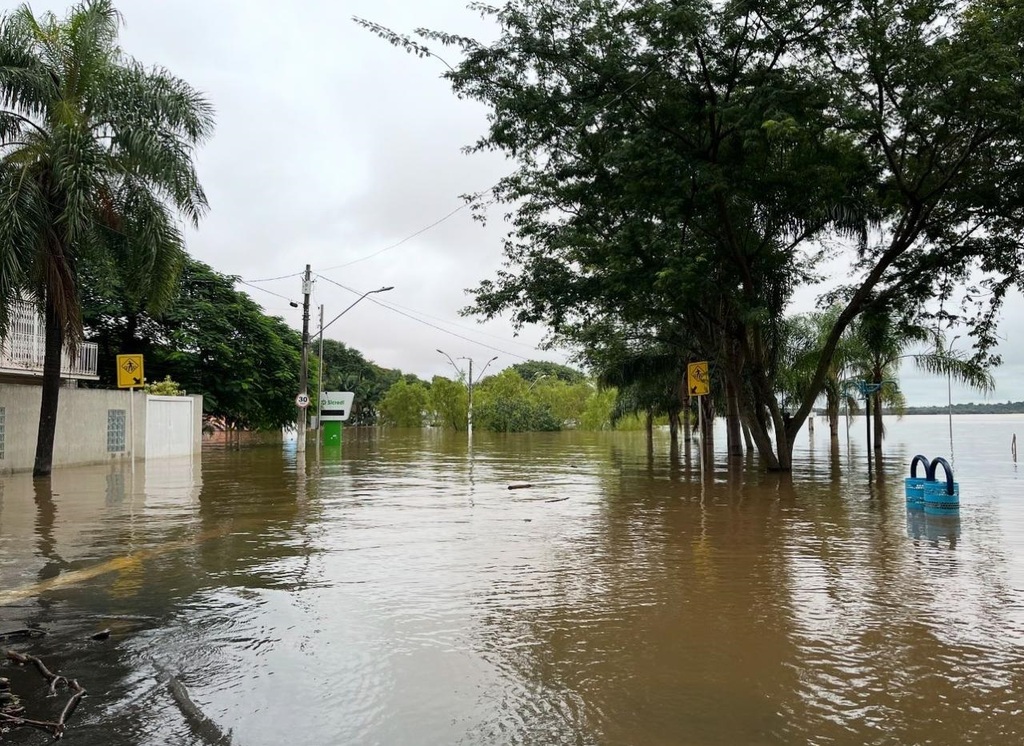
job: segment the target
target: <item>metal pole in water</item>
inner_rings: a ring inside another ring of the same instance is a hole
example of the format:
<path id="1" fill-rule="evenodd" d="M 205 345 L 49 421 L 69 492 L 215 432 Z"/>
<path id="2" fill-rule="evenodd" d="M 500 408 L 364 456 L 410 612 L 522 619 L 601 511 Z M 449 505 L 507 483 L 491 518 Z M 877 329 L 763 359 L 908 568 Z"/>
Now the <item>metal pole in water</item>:
<path id="1" fill-rule="evenodd" d="M 872 454 L 871 431 L 871 416 L 870 393 L 865 392 L 865 409 L 866 425 L 867 447 L 868 477 L 870 478 L 872 471 Z"/>
<path id="2" fill-rule="evenodd" d="M 705 453 L 704 455 L 705 441 L 703 428 L 702 405 L 702 396 L 696 396 L 698 413 L 699 452 L 699 473 L 703 484 Z"/>

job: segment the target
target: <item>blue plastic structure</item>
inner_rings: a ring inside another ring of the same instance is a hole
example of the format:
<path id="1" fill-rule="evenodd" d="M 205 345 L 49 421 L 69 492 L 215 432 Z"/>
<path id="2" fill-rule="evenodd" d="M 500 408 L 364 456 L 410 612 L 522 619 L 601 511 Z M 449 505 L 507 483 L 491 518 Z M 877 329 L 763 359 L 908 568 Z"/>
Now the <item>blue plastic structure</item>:
<path id="1" fill-rule="evenodd" d="M 930 467 L 928 460 L 925 456 L 918 454 L 912 460 L 910 468 L 910 476 L 905 479 L 905 488 L 907 508 L 913 510 L 924 510 L 924 491 L 925 485 L 929 478 L 927 475 Z M 923 464 L 926 476 L 922 477 L 917 477 L 917 466 L 919 463 Z"/>
<path id="2" fill-rule="evenodd" d="M 950 515 L 958 513 L 960 505 L 959 496 L 959 485 L 954 481 L 952 468 L 945 459 L 938 457 L 933 459 L 928 468 L 928 479 L 924 486 L 924 512 L 929 515 Z M 936 480 L 936 468 L 940 464 L 945 470 L 945 480 L 941 481 Z"/>

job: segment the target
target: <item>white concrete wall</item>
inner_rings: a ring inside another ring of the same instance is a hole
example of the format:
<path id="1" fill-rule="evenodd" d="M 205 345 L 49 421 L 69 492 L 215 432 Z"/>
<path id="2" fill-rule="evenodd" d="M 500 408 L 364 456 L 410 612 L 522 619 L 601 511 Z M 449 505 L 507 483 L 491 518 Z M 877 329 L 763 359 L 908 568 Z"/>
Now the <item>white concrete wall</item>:
<path id="1" fill-rule="evenodd" d="M 60 393 L 53 463 L 54 467 L 103 463 L 127 459 L 132 452 L 137 459 L 145 459 L 147 394 L 140 392 L 130 393 L 125 390 L 78 389 L 62 388 Z M 0 407 L 4 408 L 4 452 L 0 464 L 0 473 L 31 470 L 34 464 L 41 393 L 41 387 L 0 384 Z M 108 410 L 126 410 L 126 446 L 131 445 L 131 450 L 114 454 L 107 451 Z M 195 453 L 199 452 L 201 441 L 202 396 L 193 396 L 193 413 Z"/>

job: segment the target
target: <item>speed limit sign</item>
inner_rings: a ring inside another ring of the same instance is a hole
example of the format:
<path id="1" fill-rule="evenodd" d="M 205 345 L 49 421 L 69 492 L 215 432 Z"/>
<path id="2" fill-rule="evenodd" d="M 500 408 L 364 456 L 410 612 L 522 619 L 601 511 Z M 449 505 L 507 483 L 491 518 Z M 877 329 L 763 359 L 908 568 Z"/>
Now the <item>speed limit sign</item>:
<path id="1" fill-rule="evenodd" d="M 302 408 L 306 408 L 310 403 L 310 398 L 307 393 L 299 393 L 296 397 L 295 402 L 298 407 Z"/>

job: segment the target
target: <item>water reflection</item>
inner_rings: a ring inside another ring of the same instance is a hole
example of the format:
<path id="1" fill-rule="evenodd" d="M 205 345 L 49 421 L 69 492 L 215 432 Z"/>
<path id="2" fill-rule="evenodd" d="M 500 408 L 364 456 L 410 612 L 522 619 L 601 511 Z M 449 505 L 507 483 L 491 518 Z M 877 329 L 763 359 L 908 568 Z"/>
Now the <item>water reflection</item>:
<path id="1" fill-rule="evenodd" d="M 16 475 L 0 483 L 0 620 L 6 629 L 40 623 L 52 632 L 32 650 L 59 661 L 92 691 L 73 733 L 82 744 L 198 743 L 192 724 L 166 684 L 171 676 L 235 743 L 474 744 L 571 744 L 1010 743 L 1019 741 L 1024 641 L 1024 518 L 1009 499 L 1018 478 L 1004 455 L 1006 439 L 957 444 L 963 511 L 954 517 L 907 512 L 902 485 L 908 452 L 941 452 L 931 422 L 893 426 L 885 457 L 868 480 L 862 445 L 831 441 L 825 428 L 798 443 L 798 468 L 790 475 L 762 473 L 754 461 L 719 458 L 704 480 L 685 449 L 660 436 L 649 446 L 642 433 L 497 435 L 412 432 L 347 430 L 340 452 L 275 446 L 207 450 L 202 463 L 166 462 L 127 472 L 115 465 L 60 472 L 48 483 Z M 101 626 L 114 630 L 107 644 L 82 642 Z"/>

